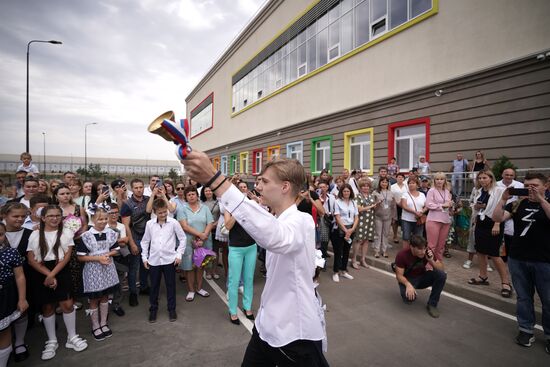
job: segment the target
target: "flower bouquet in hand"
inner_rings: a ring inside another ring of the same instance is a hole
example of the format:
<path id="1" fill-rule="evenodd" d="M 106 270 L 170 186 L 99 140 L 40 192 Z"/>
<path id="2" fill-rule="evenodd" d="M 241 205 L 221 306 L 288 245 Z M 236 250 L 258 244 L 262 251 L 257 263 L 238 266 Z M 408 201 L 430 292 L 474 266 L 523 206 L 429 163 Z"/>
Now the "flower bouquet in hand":
<path id="1" fill-rule="evenodd" d="M 193 266 L 197 268 L 203 268 L 207 265 L 216 260 L 216 254 L 211 250 L 203 247 L 204 241 L 197 237 L 194 238 L 192 243 L 193 249 L 193 257 L 192 255 Z"/>

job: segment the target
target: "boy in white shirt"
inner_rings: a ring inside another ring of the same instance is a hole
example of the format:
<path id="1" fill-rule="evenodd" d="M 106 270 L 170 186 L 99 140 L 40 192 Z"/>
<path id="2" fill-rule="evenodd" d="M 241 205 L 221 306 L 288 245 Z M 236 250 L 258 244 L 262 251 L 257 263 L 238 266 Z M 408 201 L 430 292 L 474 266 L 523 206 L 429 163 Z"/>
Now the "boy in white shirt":
<path id="1" fill-rule="evenodd" d="M 156 218 L 152 219 L 147 222 L 144 235 L 141 242 L 142 252 L 142 260 L 145 268 L 149 270 L 151 285 L 151 290 L 149 295 L 150 305 L 149 322 L 153 323 L 156 322 L 158 307 L 158 299 L 161 276 L 164 275 L 165 284 L 167 291 L 167 297 L 169 320 L 172 322 L 177 320 L 175 291 L 175 267 L 179 265 L 185 250 L 186 236 L 179 222 L 175 219 L 168 216 L 169 212 L 167 202 L 163 199 L 156 199 L 153 203 L 153 208 Z M 176 239 L 179 243 L 176 250 Z"/>

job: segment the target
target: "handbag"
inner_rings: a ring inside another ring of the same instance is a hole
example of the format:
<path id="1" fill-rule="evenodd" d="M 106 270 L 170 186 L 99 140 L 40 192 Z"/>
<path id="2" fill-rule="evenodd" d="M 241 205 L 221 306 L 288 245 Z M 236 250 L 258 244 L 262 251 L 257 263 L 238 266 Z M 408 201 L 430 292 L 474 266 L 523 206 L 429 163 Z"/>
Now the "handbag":
<path id="1" fill-rule="evenodd" d="M 417 219 L 416 224 L 419 225 L 423 225 L 425 224 L 427 219 L 427 215 L 426 214 L 422 214 L 420 218 Z M 410 192 L 408 193 L 411 198 L 412 201 L 416 212 L 418 211 L 416 206 L 415 201 Z"/>
<path id="2" fill-rule="evenodd" d="M 220 233 L 224 236 L 229 236 L 229 231 L 226 227 L 223 223 L 220 229 Z"/>

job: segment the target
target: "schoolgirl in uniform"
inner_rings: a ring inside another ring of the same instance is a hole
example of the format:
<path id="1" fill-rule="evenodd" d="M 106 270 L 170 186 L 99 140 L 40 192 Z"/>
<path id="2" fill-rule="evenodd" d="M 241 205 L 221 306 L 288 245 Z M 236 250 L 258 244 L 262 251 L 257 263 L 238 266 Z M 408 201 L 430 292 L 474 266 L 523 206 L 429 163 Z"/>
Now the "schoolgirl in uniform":
<path id="1" fill-rule="evenodd" d="M 118 241 L 118 234 L 106 225 L 109 223 L 108 213 L 104 207 L 90 207 L 88 211 L 92 218 L 94 224 L 92 228 L 86 232 L 81 237 L 82 241 L 77 246 L 77 255 L 79 261 L 84 262 L 83 277 L 84 295 L 88 297 L 90 304 L 90 314 L 92 326 L 92 333 L 96 341 L 100 341 L 112 336 L 112 332 L 108 326 L 107 321 L 109 306 L 109 294 L 114 293 L 119 284 L 119 280 L 115 265 L 113 261 L 113 257 L 118 255 L 120 248 Z"/>
<path id="2" fill-rule="evenodd" d="M 24 228 L 23 225 L 29 209 L 24 204 L 14 202 L 6 205 L 2 208 L 2 212 L 6 226 L 6 239 L 11 248 L 18 251 L 23 260 L 23 270 L 28 283 L 28 278 L 30 270 L 27 262 L 25 261 L 29 238 L 32 233 L 32 230 Z M 19 362 L 26 360 L 29 356 L 28 347 L 24 341 L 28 324 L 29 317 L 27 312 L 22 312 L 20 317 L 13 323 L 13 327 L 15 336 L 14 345 L 14 361 Z"/>
<path id="3" fill-rule="evenodd" d="M 41 356 L 42 360 L 48 360 L 54 358 L 58 345 L 56 334 L 55 308 L 58 302 L 63 312 L 63 319 L 67 332 L 67 341 L 64 347 L 80 352 L 87 348 L 87 342 L 76 334 L 75 320 L 76 316 L 71 290 L 71 276 L 68 264 L 74 247 L 72 232 L 63 230 L 62 211 L 58 205 L 48 205 L 41 211 L 40 228 L 31 234 L 27 251 L 27 258 L 30 266 L 35 270 L 31 272 L 30 292 L 34 301 L 42 306 L 42 319 L 48 338 Z"/>
<path id="4" fill-rule="evenodd" d="M 6 236 L 6 226 L 0 222 L 0 367 L 6 366 L 12 349 L 11 344 L 11 323 L 20 318 L 21 314 L 25 312 L 28 307 L 26 296 L 26 282 L 23 269 L 23 259 L 15 248 L 11 248 Z"/>

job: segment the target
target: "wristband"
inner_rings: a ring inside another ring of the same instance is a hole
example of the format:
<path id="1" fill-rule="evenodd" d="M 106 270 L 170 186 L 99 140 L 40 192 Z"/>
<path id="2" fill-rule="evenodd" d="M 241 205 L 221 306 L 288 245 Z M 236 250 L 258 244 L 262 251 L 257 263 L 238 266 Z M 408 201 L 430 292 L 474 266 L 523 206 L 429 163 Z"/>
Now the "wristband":
<path id="1" fill-rule="evenodd" d="M 215 188 L 211 188 L 212 192 L 216 193 L 214 192 L 221 187 L 228 179 L 228 177 L 224 177 L 224 178 Z"/>
<path id="2" fill-rule="evenodd" d="M 221 175 L 221 171 L 219 169 L 205 185 L 205 187 L 210 187 L 215 180 Z"/>

